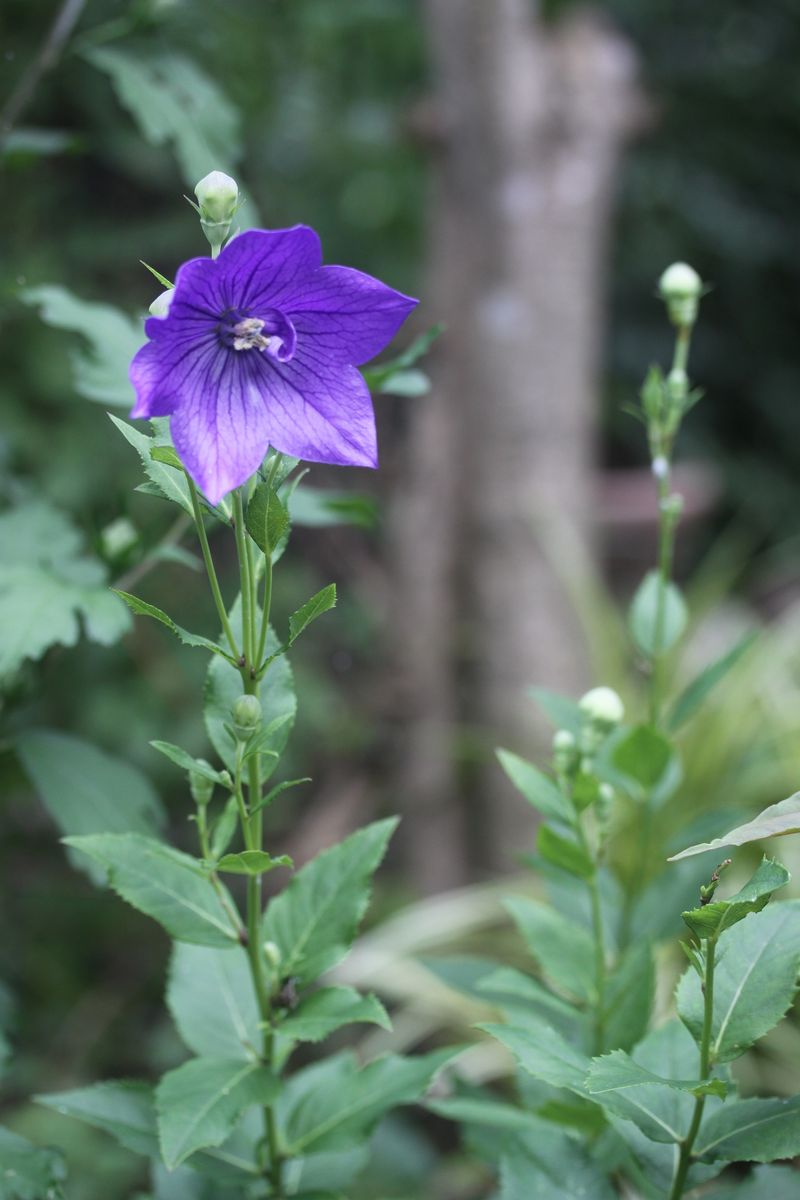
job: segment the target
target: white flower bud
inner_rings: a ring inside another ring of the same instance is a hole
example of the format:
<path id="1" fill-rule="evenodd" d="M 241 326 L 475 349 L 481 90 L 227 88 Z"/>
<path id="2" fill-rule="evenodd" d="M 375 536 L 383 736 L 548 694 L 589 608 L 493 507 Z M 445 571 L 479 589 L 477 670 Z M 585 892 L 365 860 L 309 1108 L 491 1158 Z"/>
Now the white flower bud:
<path id="1" fill-rule="evenodd" d="M 558 729 L 554 735 L 553 740 L 553 750 L 557 752 L 562 752 L 569 751 L 575 748 L 576 744 L 576 740 L 573 734 L 569 731 L 565 729 Z"/>
<path id="2" fill-rule="evenodd" d="M 152 302 L 149 307 L 149 311 L 153 316 L 161 318 L 166 317 L 170 307 L 174 294 L 174 288 L 170 288 L 159 294 Z"/>
<path id="3" fill-rule="evenodd" d="M 673 264 L 664 271 L 659 281 L 659 294 L 667 306 L 670 319 L 676 326 L 685 326 L 692 325 L 696 319 L 699 300 L 703 292 L 703 283 L 697 272 L 686 263 L 679 262 Z"/>
<path id="4" fill-rule="evenodd" d="M 139 536 L 136 529 L 130 520 L 125 517 L 118 517 L 102 530 L 100 537 L 102 553 L 106 559 L 113 560 L 121 558 L 127 554 L 138 544 Z"/>
<path id="5" fill-rule="evenodd" d="M 613 689 L 601 686 L 591 690 L 582 697 L 579 703 L 580 710 L 590 722 L 600 728 L 609 730 L 620 723 L 624 716 L 624 706 L 619 696 Z"/>
<path id="6" fill-rule="evenodd" d="M 230 224 L 238 205 L 238 185 L 234 179 L 221 171 L 212 171 L 198 182 L 194 190 L 203 219 L 210 222 Z"/>

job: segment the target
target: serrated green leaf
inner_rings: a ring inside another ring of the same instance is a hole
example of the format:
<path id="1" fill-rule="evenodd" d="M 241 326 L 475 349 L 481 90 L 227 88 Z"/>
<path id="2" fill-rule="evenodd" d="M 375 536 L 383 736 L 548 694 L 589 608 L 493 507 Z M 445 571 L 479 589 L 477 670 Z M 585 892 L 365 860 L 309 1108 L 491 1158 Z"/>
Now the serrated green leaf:
<path id="1" fill-rule="evenodd" d="M 501 765 L 511 781 L 531 804 L 546 817 L 563 821 L 569 823 L 572 817 L 572 811 L 568 800 L 560 791 L 554 782 L 530 762 L 511 752 L 503 749 L 498 749 L 496 753 Z"/>
<path id="2" fill-rule="evenodd" d="M 628 732 L 614 747 L 612 754 L 613 766 L 629 779 L 634 781 L 647 793 L 656 786 L 663 776 L 673 756 L 673 746 L 659 731 L 648 725 L 640 725 Z"/>
<path id="3" fill-rule="evenodd" d="M 640 939 L 631 945 L 607 977 L 604 997 L 605 1047 L 609 1049 L 629 1049 L 643 1037 L 649 1025 L 655 993 L 656 975 L 652 946 L 647 939 Z"/>
<path id="4" fill-rule="evenodd" d="M 565 1088 L 582 1097 L 587 1097 L 585 1081 L 590 1065 L 589 1058 L 569 1043 L 553 1028 L 542 1022 L 532 1022 L 524 1028 L 488 1023 L 477 1026 L 498 1040 L 510 1050 L 521 1067 L 535 1077 L 554 1087 Z"/>
<path id="5" fill-rule="evenodd" d="M 591 937 L 587 929 L 577 925 L 546 904 L 521 897 L 511 897 L 504 902 L 523 936 L 531 953 L 545 974 L 557 985 L 583 999 L 588 999 L 595 994 L 594 951 Z"/>
<path id="6" fill-rule="evenodd" d="M 257 486 L 248 504 L 245 519 L 246 528 L 255 543 L 263 553 L 272 555 L 279 546 L 288 533 L 290 520 L 288 511 L 278 493 L 265 482 Z"/>
<path id="7" fill-rule="evenodd" d="M 629 623 L 632 635 L 639 649 L 649 657 L 664 653 L 673 647 L 684 631 L 688 620 L 688 612 L 682 595 L 674 583 L 669 582 L 664 589 L 663 601 L 659 600 L 662 588 L 659 572 L 651 571 L 645 577 L 634 596 L 629 615 Z M 659 610 L 661 610 L 661 620 L 659 629 Z"/>
<path id="8" fill-rule="evenodd" d="M 222 950 L 205 946 L 176 943 L 171 957 L 166 998 L 168 1007 L 180 1035 L 187 1047 L 200 1057 L 247 1060 L 258 1060 L 261 1046 L 260 1016 L 246 950 L 240 947 Z"/>
<path id="9" fill-rule="evenodd" d="M 765 907 L 773 893 L 787 884 L 790 877 L 788 871 L 777 861 L 764 857 L 752 878 L 734 895 L 724 900 L 718 900 L 682 913 L 683 919 L 689 928 L 701 939 L 712 937 L 740 921 L 750 913 L 761 911 Z"/>
<path id="10" fill-rule="evenodd" d="M 537 850 L 545 861 L 572 875 L 584 880 L 591 879 L 596 868 L 590 856 L 576 841 L 567 839 L 554 831 L 550 826 L 542 824 L 539 829 L 537 840 Z"/>
<path id="11" fill-rule="evenodd" d="M 760 912 L 749 914 L 733 929 L 722 934 L 717 944 L 711 1048 L 712 1062 L 728 1062 L 738 1057 L 759 1038 L 769 1031 L 785 1014 L 797 989 L 797 979 L 800 968 L 800 900 L 775 902 Z M 704 1007 L 701 983 L 694 971 L 689 969 L 682 978 L 677 991 L 678 1013 L 698 1043 L 702 1035 Z"/>
<path id="12" fill-rule="evenodd" d="M 409 1104 L 420 1098 L 438 1073 L 457 1051 L 449 1049 L 407 1059 L 389 1054 L 360 1069 L 351 1054 L 338 1055 L 297 1073 L 285 1084 L 278 1106 L 288 1154 L 294 1156 L 312 1151 L 340 1149 L 358 1143 L 367 1138 L 385 1113 L 402 1104 Z"/>
<path id="13" fill-rule="evenodd" d="M 24 1138 L 0 1126 L 0 1200 L 61 1200 L 64 1194 L 60 1185 L 67 1176 L 62 1154 L 58 1151 L 35 1146 Z"/>
<path id="14" fill-rule="evenodd" d="M 704 1088 L 703 1094 L 719 1094 L 720 1086 L 725 1092 L 725 1084 L 720 1080 L 712 1081 L 709 1087 L 704 1081 L 670 1079 L 657 1075 L 638 1064 L 625 1051 L 617 1050 L 593 1060 L 586 1078 L 586 1087 L 590 1096 L 612 1113 L 637 1125 L 647 1137 L 656 1142 L 679 1143 L 684 1135 L 680 1122 L 669 1119 L 669 1091 L 677 1091 L 698 1095 L 698 1088 Z"/>
<path id="15" fill-rule="evenodd" d="M 396 818 L 374 823 L 348 837 L 345 841 L 325 851 L 297 872 L 288 886 L 269 902 L 261 929 L 264 940 L 273 942 L 279 947 L 282 975 L 295 977 L 302 983 L 311 981 L 340 961 L 347 953 L 369 901 L 372 876 L 383 858 L 389 840 L 397 824 Z"/>
<path id="16" fill-rule="evenodd" d="M 251 814 L 255 813 L 271 805 L 278 795 L 287 790 L 307 782 L 312 782 L 311 777 L 303 777 L 298 779 L 283 781 L 272 788 L 264 795 L 258 803 L 252 806 L 250 810 Z"/>
<path id="17" fill-rule="evenodd" d="M 215 869 L 220 872 L 251 876 L 259 876 L 279 867 L 292 867 L 293 863 L 290 857 L 286 855 L 274 858 L 266 852 L 257 850 L 246 850 L 238 853 L 225 855 L 215 864 Z"/>
<path id="18" fill-rule="evenodd" d="M 288 645 L 292 645 L 297 638 L 311 622 L 324 613 L 335 607 L 336 603 L 336 584 L 330 584 L 319 591 L 297 610 L 291 616 L 289 620 L 289 638 Z"/>
<path id="19" fill-rule="evenodd" d="M 219 644 L 203 636 L 191 633 L 175 623 L 165 612 L 155 606 L 121 590 L 113 589 L 115 595 L 119 596 L 128 606 L 134 614 L 147 616 L 157 621 L 166 627 L 177 636 L 182 643 L 188 646 L 205 649 L 225 659 L 230 663 L 234 662 L 232 656 Z"/>
<path id="20" fill-rule="evenodd" d="M 102 864 L 107 870 L 111 886 L 133 907 L 157 920 L 175 940 L 221 947 L 237 945 L 238 936 L 218 892 L 195 859 L 153 839 L 135 834 L 100 834 L 63 839 L 66 843 Z"/>
<path id="21" fill-rule="evenodd" d="M 65 835 L 131 832 L 157 836 L 166 819 L 161 804 L 146 777 L 135 768 L 70 735 L 44 730 L 28 730 L 17 739 L 16 748 L 23 767 L 48 812 Z M 70 851 L 70 858 L 98 882 L 104 879 L 105 873 Z"/>
<path id="22" fill-rule="evenodd" d="M 304 998 L 296 1009 L 280 1021 L 278 1028 L 280 1035 L 294 1040 L 314 1042 L 322 1040 L 341 1027 L 358 1023 L 375 1024 L 386 1030 L 391 1030 L 391 1023 L 383 1004 L 372 994 L 363 996 L 351 987 L 325 987 Z"/>
<path id="23" fill-rule="evenodd" d="M 222 1059 L 196 1058 L 167 1073 L 156 1088 L 156 1105 L 160 1143 L 165 1163 L 171 1170 L 200 1149 L 219 1146 L 229 1136 L 242 1113 L 252 1106 L 270 1104 L 281 1090 L 279 1080 L 269 1069 L 256 1062 Z"/>
<path id="24" fill-rule="evenodd" d="M 189 772 L 194 772 L 206 779 L 215 783 L 224 784 L 228 781 L 224 775 L 213 768 L 204 760 L 196 758 L 181 748 L 171 743 L 153 739 L 149 744 L 178 766 Z"/>
<path id="25" fill-rule="evenodd" d="M 153 459 L 150 452 L 157 443 L 156 438 L 147 435 L 112 414 L 108 414 L 111 420 L 131 446 L 135 449 L 139 456 L 149 481 L 158 489 L 158 494 L 177 504 L 193 518 L 193 509 L 188 484 L 184 473 Z M 139 490 L 146 490 L 141 484 Z"/>
<path id="26" fill-rule="evenodd" d="M 800 1095 L 789 1099 L 751 1099 L 729 1103 L 713 1112 L 703 1121 L 693 1152 L 697 1157 L 724 1161 L 765 1162 L 793 1158 L 800 1153 Z"/>
<path id="27" fill-rule="evenodd" d="M 703 669 L 685 688 L 676 701 L 669 715 L 668 726 L 671 731 L 676 731 L 698 710 L 715 687 L 745 655 L 753 645 L 759 636 L 759 631 L 746 634 L 730 651 Z"/>
<path id="28" fill-rule="evenodd" d="M 158 1155 L 158 1143 L 152 1087 L 140 1081 L 111 1081 L 65 1092 L 36 1096 L 37 1102 L 63 1115 L 75 1118 L 112 1135 L 122 1145 L 135 1153 L 149 1157 Z"/>
<path id="29" fill-rule="evenodd" d="M 753 820 L 732 830 L 727 834 L 709 842 L 696 844 L 670 857 L 668 861 L 673 862 L 698 854 L 730 846 L 740 846 L 772 837 L 778 837 L 800 832 L 800 791 L 790 797 L 764 810 Z"/>
<path id="30" fill-rule="evenodd" d="M 150 454 L 151 459 L 157 462 L 162 463 L 174 469 L 183 470 L 182 464 L 176 452 L 172 446 L 160 445 L 155 445 L 151 447 Z"/>
<path id="31" fill-rule="evenodd" d="M 174 283 L 168 279 L 155 268 L 143 260 L 139 260 L 140 262 L 151 275 L 161 284 L 164 289 L 170 290 L 174 288 Z"/>

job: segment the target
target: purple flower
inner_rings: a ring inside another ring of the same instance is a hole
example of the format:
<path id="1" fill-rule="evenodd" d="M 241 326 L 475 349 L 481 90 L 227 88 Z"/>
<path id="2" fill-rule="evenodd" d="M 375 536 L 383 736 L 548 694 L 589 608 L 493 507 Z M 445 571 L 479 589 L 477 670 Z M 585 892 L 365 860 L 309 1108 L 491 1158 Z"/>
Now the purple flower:
<path id="1" fill-rule="evenodd" d="M 333 464 L 377 466 L 374 414 L 369 391 L 357 368 L 385 348 L 417 302 L 353 268 L 322 265 L 319 236 L 303 225 L 284 230 L 246 232 L 232 240 L 216 259 L 196 258 L 181 266 L 166 315 L 149 318 L 145 326 L 149 341 L 132 360 L 129 373 L 137 398 L 132 417 L 171 416 L 171 438 L 186 469 L 213 505 L 259 468 L 269 446 L 296 458 Z"/>

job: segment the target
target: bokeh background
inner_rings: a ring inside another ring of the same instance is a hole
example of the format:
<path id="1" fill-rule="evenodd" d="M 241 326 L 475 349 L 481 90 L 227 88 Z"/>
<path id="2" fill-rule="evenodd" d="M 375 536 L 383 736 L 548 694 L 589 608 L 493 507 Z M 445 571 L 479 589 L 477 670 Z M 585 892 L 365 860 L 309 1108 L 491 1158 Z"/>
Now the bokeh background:
<path id="1" fill-rule="evenodd" d="M 290 793 L 275 818 L 274 837 L 301 860 L 374 814 L 397 810 L 405 817 L 371 919 L 396 957 L 457 945 L 466 951 L 497 918 L 495 879 L 533 839 L 530 813 L 508 792 L 492 757 L 498 741 L 533 756 L 545 743 L 545 723 L 526 693 L 531 684 L 573 693 L 598 680 L 617 686 L 634 707 L 640 688 L 618 615 L 654 554 L 656 516 L 642 428 L 625 413 L 651 361 L 668 362 L 672 337 L 655 291 L 659 272 L 674 259 L 688 259 L 708 282 L 690 373 L 705 390 L 678 447 L 686 512 L 676 569 L 694 604 L 686 673 L 752 627 L 762 634 L 684 746 L 689 767 L 677 802 L 682 818 L 772 803 L 793 791 L 800 772 L 798 533 L 800 526 L 800 91 L 800 2 L 609 0 L 597 4 L 407 0 L 95 0 L 61 7 L 48 0 L 4 0 L 0 17 L 0 134 L 3 140 L 0 236 L 0 501 L 7 515 L 36 497 L 63 511 L 114 580 L 130 576 L 175 518 L 159 500 L 136 493 L 140 463 L 85 388 L 85 360 L 120 332 L 87 316 L 48 314 L 31 290 L 54 284 L 80 299 L 120 307 L 136 321 L 158 289 L 140 259 L 171 277 L 180 261 L 205 251 L 196 220 L 182 197 L 211 166 L 235 173 L 248 200 L 243 218 L 275 227 L 306 221 L 320 230 L 327 258 L 360 267 L 423 299 L 408 339 L 441 322 L 445 328 L 404 394 L 376 397 L 383 464 L 380 473 L 314 470 L 314 484 L 358 494 L 355 523 L 299 529 L 276 581 L 279 616 L 332 578 L 339 584 L 340 606 L 296 648 L 300 714 L 285 773 L 314 776 L 313 788 Z M 167 944 L 160 932 L 74 874 L 12 750 L 18 731 L 43 726 L 78 735 L 146 770 L 167 805 L 177 841 L 188 837 L 185 797 L 176 772 L 147 746 L 156 736 L 207 754 L 199 714 L 204 662 L 143 623 L 110 649 L 83 639 L 18 669 L 1 698 L 0 979 L 13 1056 L 5 1075 L 4 1120 L 33 1137 L 64 1141 L 66 1124 L 26 1103 L 31 1092 L 165 1067 L 181 1054 L 160 1005 Z M 383 1194 L 466 1198 L 485 1194 L 445 1129 L 400 1125 L 385 1138 Z M 136 1161 L 98 1136 L 69 1126 L 77 1200 L 134 1194 L 143 1184 Z M 192 565 L 174 555 L 143 575 L 136 590 L 192 628 L 214 629 L 210 603 Z M 399 1036 L 410 1044 L 464 1013 L 416 1005 L 398 968 L 384 982 L 407 1007 Z M 758 1068 L 785 1092 L 796 1034 Z M 122 515 L 136 534 L 122 550 L 108 529 Z M 75 24 L 63 40 L 51 23 L 64 12 Z M 124 379 L 109 404 L 124 416 Z"/>

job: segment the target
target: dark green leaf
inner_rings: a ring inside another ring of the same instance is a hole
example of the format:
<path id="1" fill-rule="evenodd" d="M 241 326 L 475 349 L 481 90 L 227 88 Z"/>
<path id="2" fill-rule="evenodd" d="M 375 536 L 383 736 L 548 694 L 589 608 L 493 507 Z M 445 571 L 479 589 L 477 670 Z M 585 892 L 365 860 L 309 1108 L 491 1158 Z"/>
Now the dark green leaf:
<path id="1" fill-rule="evenodd" d="M 289 513 L 277 492 L 265 482 L 257 486 L 248 504 L 245 521 L 248 532 L 256 544 L 263 553 L 273 555 L 289 531 Z"/>
<path id="2" fill-rule="evenodd" d="M 296 489 L 290 499 L 288 505 L 292 522 L 297 525 L 322 528 L 348 524 L 367 529 L 374 529 L 378 520 L 377 502 L 371 497 L 330 490 L 324 490 L 303 486 Z"/>
<path id="3" fill-rule="evenodd" d="M 760 635 L 756 631 L 747 634 L 729 651 L 719 659 L 702 670 L 687 686 L 678 698 L 671 710 L 668 723 L 670 730 L 676 731 L 695 713 L 715 687 L 744 656 Z"/>
<path id="4" fill-rule="evenodd" d="M 325 1038 L 338 1029 L 346 1025 L 361 1023 L 375 1024 L 387 1030 L 391 1029 L 391 1023 L 384 1007 L 374 995 L 362 996 L 352 987 L 325 987 L 306 997 L 295 1010 L 281 1020 L 278 1026 L 279 1033 L 283 1036 L 294 1040 L 316 1042 Z"/>
<path id="5" fill-rule="evenodd" d="M 655 993 L 656 977 L 652 946 L 645 938 L 634 942 L 609 974 L 606 982 L 604 1011 L 605 1017 L 605 1046 L 610 1049 L 622 1048 L 629 1049 L 643 1037 L 649 1025 Z"/>
<path id="6" fill-rule="evenodd" d="M 330 584 L 319 591 L 297 610 L 291 616 L 289 620 L 289 638 L 288 645 L 292 644 L 308 625 L 318 617 L 336 606 L 336 584 Z"/>
<path id="7" fill-rule="evenodd" d="M 539 830 L 537 842 L 538 851 L 546 861 L 572 875 L 585 880 L 591 878 L 594 873 L 594 863 L 585 850 L 575 840 L 569 840 L 555 832 L 550 826 L 542 825 Z"/>
<path id="8" fill-rule="evenodd" d="M 156 438 L 149 436 L 113 415 L 109 414 L 111 420 L 129 443 L 137 452 L 150 482 L 158 489 L 158 494 L 177 504 L 193 517 L 193 509 L 188 484 L 184 473 L 153 459 L 151 451 L 157 444 Z"/>
<path id="9" fill-rule="evenodd" d="M 483 1024 L 478 1027 L 497 1039 L 510 1050 L 521 1067 L 535 1077 L 556 1088 L 566 1088 L 582 1097 L 586 1096 L 585 1080 L 590 1064 L 589 1058 L 570 1044 L 553 1028 L 543 1023 L 531 1023 L 524 1028 L 495 1024 Z"/>
<path id="10" fill-rule="evenodd" d="M 0 1128 L 0 1200 L 60 1200 L 64 1196 L 60 1185 L 66 1176 L 63 1158 L 60 1152 L 47 1148 L 37 1147 L 22 1137 L 4 1128 Z"/>
<path id="11" fill-rule="evenodd" d="M 203 636 L 193 634 L 179 626 L 165 613 L 158 608 L 126 592 L 117 589 L 113 589 L 115 595 L 119 596 L 135 614 L 149 616 L 170 629 L 180 640 L 185 645 L 205 649 L 225 659 L 230 663 L 234 662 L 233 658 L 221 645 Z"/>
<path id="12" fill-rule="evenodd" d="M 216 870 L 222 872 L 252 876 L 259 876 L 279 867 L 293 867 L 291 857 L 285 855 L 274 858 L 264 851 L 254 850 L 246 850 L 238 853 L 225 855 L 215 865 Z"/>
<path id="13" fill-rule="evenodd" d="M 158 1156 L 158 1143 L 153 1102 L 153 1091 L 149 1084 L 136 1081 L 115 1081 L 100 1083 L 66 1092 L 36 1096 L 37 1102 L 63 1115 L 81 1120 L 114 1136 L 119 1143 L 134 1153 L 149 1157 Z"/>
<path id="14" fill-rule="evenodd" d="M 553 781 L 532 764 L 510 751 L 499 749 L 497 755 L 501 765 L 512 782 L 527 800 L 545 816 L 569 823 L 572 817 L 572 810 L 569 802 Z"/>
<path id="15" fill-rule="evenodd" d="M 728 1103 L 709 1115 L 703 1122 L 693 1151 L 697 1157 L 726 1161 L 741 1161 L 770 1162 L 775 1160 L 793 1158 L 800 1153 L 800 1095 L 789 1099 L 752 1099 Z"/>
<path id="16" fill-rule="evenodd" d="M 176 765 L 182 768 L 188 772 L 192 771 L 213 782 L 225 785 L 229 782 L 230 777 L 215 770 L 204 760 L 195 758 L 179 747 L 171 743 L 158 740 L 150 741 L 150 745 L 161 753 Z"/>
<path id="17" fill-rule="evenodd" d="M 673 755 L 672 745 L 658 730 L 646 725 L 640 725 L 631 730 L 614 747 L 612 758 L 614 767 L 639 785 L 646 791 L 653 789 L 663 776 Z"/>
<path id="18" fill-rule="evenodd" d="M 150 451 L 151 458 L 155 461 L 166 465 L 174 469 L 183 470 L 182 464 L 176 452 L 172 446 L 160 445 L 153 445 Z"/>
<path id="19" fill-rule="evenodd" d="M 787 884 L 790 877 L 788 871 L 777 861 L 764 857 L 752 878 L 739 892 L 725 900 L 718 900 L 682 913 L 683 919 L 698 938 L 702 939 L 714 936 L 738 922 L 750 913 L 757 912 L 765 907 L 773 893 Z"/>
<path id="20" fill-rule="evenodd" d="M 310 777 L 304 777 L 297 779 L 284 781 L 276 785 L 265 794 L 258 803 L 252 806 L 250 810 L 252 814 L 270 806 L 277 797 L 284 791 L 304 783 L 312 781 Z"/>

